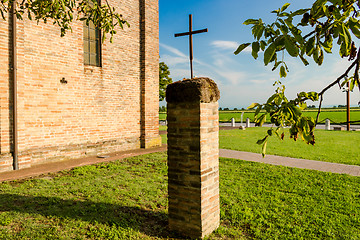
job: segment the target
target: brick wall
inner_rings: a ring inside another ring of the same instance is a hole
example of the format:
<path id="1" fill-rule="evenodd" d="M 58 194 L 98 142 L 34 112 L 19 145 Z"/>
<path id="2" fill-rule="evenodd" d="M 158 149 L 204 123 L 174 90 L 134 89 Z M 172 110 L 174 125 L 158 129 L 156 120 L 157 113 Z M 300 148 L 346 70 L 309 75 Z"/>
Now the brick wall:
<path id="1" fill-rule="evenodd" d="M 20 168 L 47 161 L 54 161 L 138 148 L 142 145 L 149 147 L 159 145 L 158 122 L 158 0 L 150 0 L 151 7 L 142 12 L 146 14 L 145 22 L 151 22 L 151 29 L 146 29 L 145 35 L 148 41 L 141 39 L 141 28 L 144 23 L 140 23 L 141 1 L 128 0 L 114 1 L 109 1 L 130 23 L 131 27 L 119 30 L 112 43 L 106 40 L 102 47 L 102 67 L 87 66 L 83 64 L 83 23 L 77 22 L 72 24 L 73 33 L 69 32 L 61 39 L 59 28 L 50 24 L 37 24 L 33 20 L 18 21 L 17 33 L 18 49 L 18 113 L 19 159 Z M 0 85 L 1 97 L 0 120 L 0 171 L 10 170 L 12 137 L 11 126 L 11 95 L 12 81 L 9 70 L 10 28 L 8 23 L 0 19 Z M 151 51 L 151 56 L 156 55 L 141 65 L 140 58 L 145 56 L 141 53 L 144 43 Z M 142 134 L 151 144 L 142 144 Z M 147 103 L 145 110 L 141 107 L 141 103 Z M 67 80 L 66 84 L 59 82 L 63 78 Z M 144 70 L 147 74 L 143 75 Z"/>

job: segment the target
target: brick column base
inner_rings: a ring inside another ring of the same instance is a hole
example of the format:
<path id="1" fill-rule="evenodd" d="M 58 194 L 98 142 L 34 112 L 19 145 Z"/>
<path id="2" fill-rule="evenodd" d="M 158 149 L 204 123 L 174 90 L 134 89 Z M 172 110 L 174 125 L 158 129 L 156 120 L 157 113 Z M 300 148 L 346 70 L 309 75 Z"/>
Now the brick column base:
<path id="1" fill-rule="evenodd" d="M 168 169 L 169 215 L 169 228 L 191 238 L 202 238 L 210 234 L 218 227 L 220 222 L 219 193 L 219 150 L 218 133 L 219 129 L 218 116 L 218 107 L 219 91 L 214 81 L 207 78 L 195 78 L 195 79 L 180 81 L 169 85 L 167 89 L 167 97 L 168 145 Z"/>

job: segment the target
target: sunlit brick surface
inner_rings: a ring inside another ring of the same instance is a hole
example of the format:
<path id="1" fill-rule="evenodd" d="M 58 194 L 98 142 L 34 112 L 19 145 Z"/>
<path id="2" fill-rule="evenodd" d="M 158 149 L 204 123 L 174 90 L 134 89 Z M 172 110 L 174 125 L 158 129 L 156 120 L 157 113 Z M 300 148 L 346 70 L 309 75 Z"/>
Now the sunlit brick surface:
<path id="1" fill-rule="evenodd" d="M 19 160 L 20 168 L 28 167 L 34 164 L 50 161 L 54 161 L 112 152 L 159 145 L 160 141 L 158 130 L 158 0 L 124 0 L 120 1 L 110 0 L 110 4 L 116 8 L 130 24 L 130 28 L 119 29 L 113 44 L 106 40 L 102 47 L 102 67 L 86 66 L 83 62 L 83 25 L 80 21 L 72 24 L 73 32 L 69 32 L 61 39 L 59 28 L 51 24 L 36 23 L 36 21 L 17 21 L 18 63 L 18 108 Z M 12 83 L 10 67 L 11 61 L 11 24 L 0 19 L 0 154 L 0 171 L 11 170 L 12 160 L 11 154 L 12 138 L 12 103 L 11 99 Z M 68 83 L 59 82 L 63 77 Z"/>

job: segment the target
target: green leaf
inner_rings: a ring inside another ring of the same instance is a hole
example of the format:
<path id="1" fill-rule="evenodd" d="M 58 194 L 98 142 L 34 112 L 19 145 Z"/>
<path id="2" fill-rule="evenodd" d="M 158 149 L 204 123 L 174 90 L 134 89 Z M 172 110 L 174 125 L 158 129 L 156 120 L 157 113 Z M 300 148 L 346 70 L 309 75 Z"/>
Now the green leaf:
<path id="1" fill-rule="evenodd" d="M 253 55 L 254 59 L 257 59 L 258 57 L 258 53 L 260 49 L 260 45 L 259 42 L 253 42 L 252 45 L 252 57 Z"/>
<path id="2" fill-rule="evenodd" d="M 253 109 L 261 104 L 257 103 L 253 103 L 246 109 Z"/>
<path id="3" fill-rule="evenodd" d="M 343 23 L 341 26 L 341 30 L 340 34 L 343 38 L 343 42 L 345 43 L 345 46 L 348 52 L 350 51 L 351 43 L 351 36 L 345 24 Z"/>
<path id="4" fill-rule="evenodd" d="M 309 63 L 303 56 L 299 55 L 300 59 L 301 59 L 305 66 L 309 65 Z"/>
<path id="5" fill-rule="evenodd" d="M 234 53 L 236 55 L 237 55 L 252 43 L 243 43 L 245 44 L 241 44 Z"/>
<path id="6" fill-rule="evenodd" d="M 348 56 L 348 52 L 347 49 L 346 44 L 345 42 L 341 42 L 343 43 L 341 44 L 339 53 L 341 57 L 343 57 Z"/>
<path id="7" fill-rule="evenodd" d="M 306 54 L 309 56 L 311 56 L 313 53 L 315 49 L 315 37 L 313 37 L 309 39 L 306 43 Z"/>
<path id="8" fill-rule="evenodd" d="M 332 53 L 333 41 L 333 39 L 330 35 L 328 39 L 328 40 L 323 43 L 321 41 L 320 43 L 324 49 L 327 53 Z"/>
<path id="9" fill-rule="evenodd" d="M 268 136 L 264 137 L 264 138 L 257 141 L 257 144 L 260 145 L 264 143 L 268 138 Z"/>
<path id="10" fill-rule="evenodd" d="M 270 13 L 274 13 L 278 14 L 280 11 L 280 9 L 276 10 L 274 10 Z"/>
<path id="11" fill-rule="evenodd" d="M 245 25 L 256 24 L 260 21 L 256 19 L 247 19 L 243 24 Z"/>
<path id="12" fill-rule="evenodd" d="M 290 3 L 285 3 L 281 8 L 280 12 L 282 12 L 286 10 L 290 5 Z"/>
<path id="13" fill-rule="evenodd" d="M 350 27 L 351 31 L 355 36 L 356 37 L 360 39 L 360 33 L 359 26 L 354 24 L 350 24 Z"/>
<path id="14" fill-rule="evenodd" d="M 284 20 L 284 21 L 289 28 L 290 29 L 294 28 L 293 23 L 292 25 L 293 18 L 291 17 L 289 17 Z"/>
<path id="15" fill-rule="evenodd" d="M 303 110 L 307 108 L 307 104 L 303 102 L 298 104 L 300 105 L 299 106 L 301 110 Z"/>
<path id="16" fill-rule="evenodd" d="M 267 143 L 267 141 L 265 141 L 262 147 L 262 157 L 265 157 L 266 153 Z"/>
<path id="17" fill-rule="evenodd" d="M 284 77 L 285 79 L 287 75 L 287 74 L 284 66 L 282 65 L 280 68 L 280 78 Z"/>
<path id="18" fill-rule="evenodd" d="M 255 119 L 260 112 L 262 108 L 262 105 L 258 105 L 258 106 L 254 114 Z"/>
<path id="19" fill-rule="evenodd" d="M 290 29 L 292 33 L 295 38 L 295 39 L 298 43 L 303 44 L 304 42 L 304 40 L 302 36 L 301 35 L 301 30 L 300 30 L 295 27 L 294 27 L 290 28 Z"/>
<path id="20" fill-rule="evenodd" d="M 352 91 L 353 91 L 355 85 L 355 81 L 353 78 L 351 82 L 350 81 L 350 86 L 349 90 Z"/>
<path id="21" fill-rule="evenodd" d="M 295 17 L 294 16 L 302 15 L 309 11 L 311 9 L 300 9 L 296 11 L 292 13 L 291 12 L 291 16 Z"/>
<path id="22" fill-rule="evenodd" d="M 317 64 L 319 59 L 319 53 L 320 55 L 319 51 L 319 47 L 320 46 L 316 45 L 313 51 L 313 59 Z"/>
<path id="23" fill-rule="evenodd" d="M 343 87 L 346 83 L 350 81 L 351 78 L 346 78 L 345 76 L 345 80 L 341 83 L 341 87 Z"/>
<path id="24" fill-rule="evenodd" d="M 288 53 L 293 57 L 297 57 L 299 54 L 299 49 L 295 43 L 296 42 L 291 41 L 291 40 L 288 36 L 286 37 L 285 38 L 285 47 Z"/>
<path id="25" fill-rule="evenodd" d="M 340 21 L 342 21 L 342 22 L 346 20 L 350 15 L 351 11 L 353 11 L 353 8 L 349 7 L 346 12 L 343 13 L 341 19 L 340 17 Z"/>
<path id="26" fill-rule="evenodd" d="M 304 92 L 301 92 L 297 94 L 298 96 L 298 98 L 308 98 L 308 93 Z"/>
<path id="27" fill-rule="evenodd" d="M 261 40 L 263 41 L 260 41 L 260 47 L 262 51 L 264 51 L 267 45 L 265 41 Z"/>
<path id="28" fill-rule="evenodd" d="M 267 104 L 271 103 L 277 96 L 276 92 L 275 94 L 274 94 L 267 100 Z"/>
<path id="29" fill-rule="evenodd" d="M 266 119 L 266 115 L 268 114 L 265 113 L 259 117 L 258 122 L 257 121 L 258 126 L 261 126 L 265 123 Z"/>
<path id="30" fill-rule="evenodd" d="M 320 66 L 321 65 L 322 65 L 324 59 L 324 55 L 323 51 L 319 46 L 320 51 L 319 52 L 319 56 L 317 64 Z"/>
<path id="31" fill-rule="evenodd" d="M 272 59 L 276 51 L 276 44 L 274 42 L 265 50 L 264 55 L 264 63 L 266 67 L 268 64 Z"/>
<path id="32" fill-rule="evenodd" d="M 252 28 L 252 33 L 255 39 L 260 40 L 260 39 L 262 36 L 265 29 L 264 25 L 260 24 L 262 25 L 254 25 L 253 30 Z"/>

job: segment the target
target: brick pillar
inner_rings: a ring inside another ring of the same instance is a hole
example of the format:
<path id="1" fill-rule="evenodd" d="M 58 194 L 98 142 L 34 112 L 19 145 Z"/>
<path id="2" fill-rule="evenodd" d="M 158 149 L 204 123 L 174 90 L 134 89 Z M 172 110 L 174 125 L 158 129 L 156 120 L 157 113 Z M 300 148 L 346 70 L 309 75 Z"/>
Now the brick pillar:
<path id="1" fill-rule="evenodd" d="M 215 82 L 208 78 L 196 78 L 189 80 L 179 81 L 169 85 L 166 92 L 167 108 L 168 134 L 168 172 L 169 214 L 169 225 L 170 229 L 192 238 L 201 238 L 213 232 L 219 225 L 220 220 L 219 197 L 219 150 L 218 133 L 219 129 L 218 116 L 218 100 L 220 96 L 219 91 Z"/>

